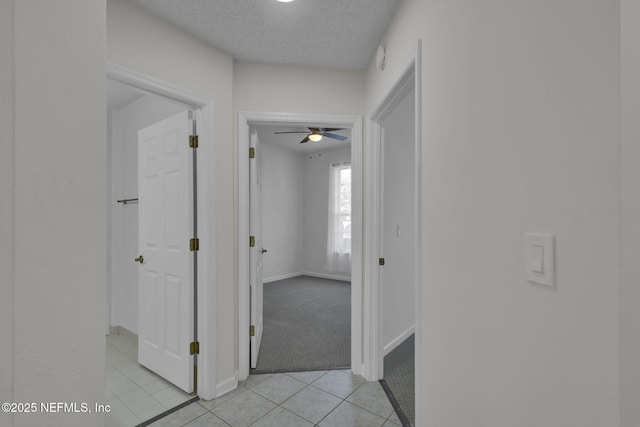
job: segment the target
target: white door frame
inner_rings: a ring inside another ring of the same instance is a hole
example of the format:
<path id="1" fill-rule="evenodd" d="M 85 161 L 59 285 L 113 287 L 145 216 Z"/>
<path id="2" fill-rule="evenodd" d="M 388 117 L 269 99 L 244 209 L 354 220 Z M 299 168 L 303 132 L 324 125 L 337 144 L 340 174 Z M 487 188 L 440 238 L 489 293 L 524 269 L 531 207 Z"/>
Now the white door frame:
<path id="1" fill-rule="evenodd" d="M 391 89 L 373 111 L 368 115 L 367 128 L 369 137 L 366 164 L 367 200 L 365 224 L 365 235 L 372 238 L 366 242 L 364 249 L 364 280 L 370 290 L 364 303 L 364 353 L 367 357 L 363 374 L 368 379 L 381 379 L 383 375 L 383 352 L 381 340 L 381 295 L 378 260 L 380 256 L 380 246 L 381 238 L 380 227 L 382 219 L 380 216 L 382 183 L 381 178 L 381 143 L 383 136 L 382 121 L 388 116 L 410 91 L 415 91 L 415 173 L 414 177 L 415 187 L 415 225 L 416 235 L 414 253 L 415 307 L 415 392 L 416 402 L 420 402 L 423 394 L 422 373 L 423 360 L 421 300 L 422 301 L 422 171 L 422 90 L 421 85 L 422 67 L 421 40 L 418 40 L 417 45 L 406 66 Z M 421 404 L 416 406 L 416 425 L 422 425 L 423 418 Z"/>
<path id="2" fill-rule="evenodd" d="M 214 140 L 213 135 L 214 109 L 212 100 L 169 83 L 110 62 L 107 62 L 107 78 L 127 85 L 147 93 L 158 95 L 184 104 L 195 110 L 199 140 L 197 163 L 197 189 L 198 205 L 196 214 L 198 219 L 198 236 L 200 240 L 197 268 L 197 319 L 196 324 L 200 351 L 197 360 L 197 394 L 203 399 L 208 400 L 216 397 L 216 330 L 215 307 L 216 297 L 214 214 Z"/>
<path id="3" fill-rule="evenodd" d="M 352 214 L 353 222 L 360 225 L 352 229 L 351 311 L 351 371 L 356 374 L 362 374 L 363 364 L 361 347 L 362 335 L 362 305 L 363 297 L 362 264 L 363 199 L 362 138 L 362 116 L 255 112 L 239 111 L 238 122 L 238 247 L 239 309 L 239 380 L 245 380 L 249 374 L 249 229 L 249 146 L 250 126 L 261 124 L 291 124 L 308 125 L 312 123 L 320 123 L 332 126 L 351 128 L 351 154 L 352 176 L 356 178 L 352 185 Z"/>

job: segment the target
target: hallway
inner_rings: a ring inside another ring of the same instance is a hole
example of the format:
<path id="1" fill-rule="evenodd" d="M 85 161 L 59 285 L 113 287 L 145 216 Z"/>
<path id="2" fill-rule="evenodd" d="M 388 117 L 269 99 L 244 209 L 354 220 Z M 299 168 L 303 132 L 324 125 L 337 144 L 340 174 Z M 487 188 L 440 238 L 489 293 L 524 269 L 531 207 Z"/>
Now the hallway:
<path id="1" fill-rule="evenodd" d="M 395 427 L 401 425 L 379 382 L 366 382 L 362 377 L 356 376 L 345 370 L 333 370 L 270 374 L 251 375 L 247 381 L 239 383 L 239 388 L 218 399 L 196 402 L 150 425 L 155 427 L 198 426 L 243 426 L 262 427 L 271 426 L 284 427 L 291 426 L 302 427 L 306 426 L 337 427 L 373 426 Z"/>

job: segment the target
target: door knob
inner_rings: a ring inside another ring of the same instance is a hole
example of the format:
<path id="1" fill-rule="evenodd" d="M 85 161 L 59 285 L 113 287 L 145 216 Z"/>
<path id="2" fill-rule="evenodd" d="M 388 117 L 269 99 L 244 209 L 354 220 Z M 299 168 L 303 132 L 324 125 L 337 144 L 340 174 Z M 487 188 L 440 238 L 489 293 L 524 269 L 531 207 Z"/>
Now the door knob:
<path id="1" fill-rule="evenodd" d="M 135 261 L 141 263 L 141 265 L 144 261 L 144 259 L 143 255 L 139 255 L 141 256 L 135 258 Z"/>
<path id="2" fill-rule="evenodd" d="M 261 253 L 263 253 L 263 254 L 267 252 L 267 250 L 263 248 L 262 250 L 261 248 Z"/>

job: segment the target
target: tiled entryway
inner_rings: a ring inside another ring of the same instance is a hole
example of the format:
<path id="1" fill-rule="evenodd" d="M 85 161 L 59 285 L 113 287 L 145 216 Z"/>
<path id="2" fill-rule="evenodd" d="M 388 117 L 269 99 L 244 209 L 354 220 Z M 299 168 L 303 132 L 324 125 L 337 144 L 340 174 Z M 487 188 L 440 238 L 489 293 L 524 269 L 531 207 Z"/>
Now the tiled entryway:
<path id="1" fill-rule="evenodd" d="M 106 389 L 105 400 L 111 407 L 111 411 L 105 415 L 105 427 L 133 427 L 182 403 L 194 397 L 184 392 L 141 366 L 137 362 L 137 344 L 131 341 L 122 335 L 108 335 L 106 339 Z"/>
<path id="2" fill-rule="evenodd" d="M 247 381 L 240 383 L 237 389 L 217 399 L 209 401 L 200 401 L 189 405 L 152 424 L 155 427 L 229 427 L 303 427 L 307 426 L 334 427 L 396 427 L 401 425 L 386 395 L 378 382 L 369 382 L 344 370 L 320 371 L 251 375 Z"/>

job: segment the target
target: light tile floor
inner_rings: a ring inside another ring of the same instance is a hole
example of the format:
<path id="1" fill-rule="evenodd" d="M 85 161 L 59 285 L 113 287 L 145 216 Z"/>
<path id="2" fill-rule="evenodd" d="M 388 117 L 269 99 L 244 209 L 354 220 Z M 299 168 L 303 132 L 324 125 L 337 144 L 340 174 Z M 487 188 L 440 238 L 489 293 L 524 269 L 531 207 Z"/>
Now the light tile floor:
<path id="1" fill-rule="evenodd" d="M 379 382 L 369 382 L 344 370 L 335 371 L 321 371 L 252 375 L 235 390 L 215 400 L 193 403 L 150 425 L 157 427 L 229 427 L 303 427 L 307 426 L 334 427 L 396 427 L 401 425 Z"/>
<path id="2" fill-rule="evenodd" d="M 141 366 L 137 362 L 137 343 L 132 342 L 122 335 L 108 335 L 106 339 L 106 390 L 105 399 L 107 404 L 111 405 L 111 411 L 105 415 L 105 427 L 132 427 L 184 402 L 193 397 Z"/>

